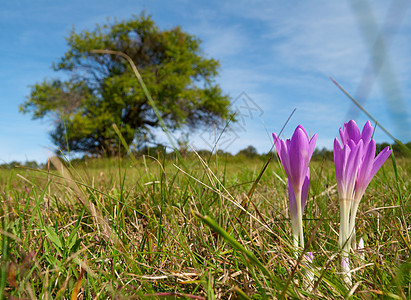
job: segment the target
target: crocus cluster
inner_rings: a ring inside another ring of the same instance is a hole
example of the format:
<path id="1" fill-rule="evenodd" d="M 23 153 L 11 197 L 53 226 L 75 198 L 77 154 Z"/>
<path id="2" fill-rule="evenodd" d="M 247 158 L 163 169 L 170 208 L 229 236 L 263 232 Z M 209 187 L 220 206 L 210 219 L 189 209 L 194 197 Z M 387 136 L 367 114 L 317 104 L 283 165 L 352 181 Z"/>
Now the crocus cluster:
<path id="1" fill-rule="evenodd" d="M 288 179 L 289 205 L 290 215 L 291 219 L 294 244 L 297 248 L 299 243 L 301 247 L 304 247 L 303 229 L 302 220 L 302 213 L 304 209 L 307 198 L 310 178 L 309 163 L 314 150 L 317 137 L 316 133 L 310 140 L 304 128 L 300 124 L 295 130 L 292 138 L 285 141 L 281 140 L 274 132 L 273 134 L 274 142 L 281 162 L 287 175 Z"/>
<path id="2" fill-rule="evenodd" d="M 334 156 L 335 168 L 340 207 L 340 222 L 339 243 L 343 255 L 341 265 L 345 274 L 344 278 L 347 284 L 351 284 L 349 256 L 347 255 L 351 249 L 356 249 L 355 234 L 355 220 L 359 204 L 371 180 L 392 152 L 387 146 L 375 158 L 376 150 L 376 143 L 372 138 L 373 128 L 368 120 L 361 133 L 355 121 L 351 120 L 339 130 L 341 142 L 336 138 L 334 142 Z M 312 156 L 317 138 L 316 133 L 310 140 L 304 128 L 300 124 L 295 130 L 292 139 L 282 140 L 273 132 L 274 143 L 288 179 L 289 207 L 292 227 L 294 247 L 304 247 L 302 216 L 307 199 L 310 177 L 309 163 Z M 358 248 L 364 248 L 363 242 L 361 238 Z"/>
<path id="3" fill-rule="evenodd" d="M 343 270 L 347 273 L 346 280 L 350 284 L 350 277 L 349 273 L 350 267 L 348 257 L 349 250 L 356 248 L 355 235 L 355 220 L 359 204 L 362 197 L 371 180 L 392 152 L 388 147 L 384 148 L 375 158 L 376 148 L 376 144 L 372 138 L 373 128 L 368 120 L 364 126 L 361 133 L 355 121 L 351 120 L 342 127 L 339 131 L 341 140 L 341 145 L 337 138 L 334 141 L 334 157 L 337 186 L 339 196 L 340 208 L 340 224 L 339 243 L 343 253 L 343 258 L 342 262 Z"/>

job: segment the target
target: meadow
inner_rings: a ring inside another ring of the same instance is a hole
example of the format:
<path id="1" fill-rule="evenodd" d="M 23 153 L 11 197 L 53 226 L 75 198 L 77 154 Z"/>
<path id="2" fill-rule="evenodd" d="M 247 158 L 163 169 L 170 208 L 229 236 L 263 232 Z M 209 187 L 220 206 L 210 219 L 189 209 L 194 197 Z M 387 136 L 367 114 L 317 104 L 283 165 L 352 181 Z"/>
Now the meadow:
<path id="1" fill-rule="evenodd" d="M 302 299 L 371 299 L 375 298 L 398 299 L 411 299 L 410 260 L 411 166 L 409 158 L 390 157 L 371 182 L 360 205 L 356 228 L 358 238 L 363 237 L 365 244 L 364 252 L 351 252 L 353 264 L 353 286 L 344 285 L 341 272 L 340 249 L 338 245 L 339 208 L 333 160 L 317 159 L 311 162 L 311 183 L 303 220 L 306 244 L 302 253 L 296 253 L 293 246 L 288 208 L 287 176 L 274 155 L 266 166 L 269 158 L 219 155 L 205 156 L 189 153 L 184 157 L 165 157 L 161 154 L 105 159 L 90 159 L 74 164 L 55 158 L 43 169 L 14 168 L 0 171 L 1 197 L 1 259 L 0 294 L 2 299 L 159 299 L 171 298 L 192 299 L 270 299 L 279 298 Z M 309 250 L 314 256 L 312 265 L 307 265 L 303 258 Z"/>

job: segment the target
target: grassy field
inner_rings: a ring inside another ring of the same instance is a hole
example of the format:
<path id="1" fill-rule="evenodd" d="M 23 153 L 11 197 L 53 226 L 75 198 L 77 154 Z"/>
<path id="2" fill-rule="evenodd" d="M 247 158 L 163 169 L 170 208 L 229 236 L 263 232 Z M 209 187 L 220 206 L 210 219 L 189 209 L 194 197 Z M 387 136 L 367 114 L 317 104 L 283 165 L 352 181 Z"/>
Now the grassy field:
<path id="1" fill-rule="evenodd" d="M 338 242 L 339 210 L 333 162 L 320 160 L 311 162 L 311 180 L 309 196 L 304 214 L 305 252 L 312 251 L 314 255 L 313 265 L 307 265 L 304 253 L 296 253 L 292 245 L 290 220 L 288 214 L 287 178 L 281 166 L 273 159 L 255 184 L 267 160 L 217 156 L 201 158 L 191 154 L 183 159 L 168 159 L 146 156 L 139 157 L 135 160 L 125 158 L 92 160 L 74 166 L 57 160 L 51 160 L 49 170 L 31 170 L 20 168 L 0 171 L 1 197 L 1 256 L 0 297 L 11 299 L 160 299 L 168 298 L 203 299 L 252 299 L 295 298 L 343 299 L 349 297 L 364 299 L 382 298 L 411 299 L 410 261 L 411 201 L 411 160 L 407 159 L 388 160 L 370 184 L 360 206 L 356 224 L 357 238 L 363 237 L 365 241 L 364 260 L 359 253 L 352 253 L 353 269 L 353 285 L 347 288 L 342 280 Z M 309 281 L 310 274 L 315 278 Z"/>

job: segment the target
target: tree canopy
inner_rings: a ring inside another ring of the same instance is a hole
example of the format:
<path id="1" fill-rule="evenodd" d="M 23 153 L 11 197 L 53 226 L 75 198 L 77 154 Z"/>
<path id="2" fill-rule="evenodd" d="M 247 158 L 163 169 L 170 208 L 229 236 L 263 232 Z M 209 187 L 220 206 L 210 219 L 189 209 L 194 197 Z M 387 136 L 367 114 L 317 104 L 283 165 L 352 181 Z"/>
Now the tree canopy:
<path id="1" fill-rule="evenodd" d="M 127 61 L 118 55 L 92 53 L 92 50 L 101 49 L 115 50 L 127 54 L 136 65 L 166 126 L 172 131 L 187 126 L 191 129 L 206 125 L 220 122 L 228 118 L 230 114 L 228 97 L 215 82 L 215 78 L 218 74 L 219 63 L 215 59 L 205 58 L 200 48 L 201 41 L 194 36 L 184 32 L 179 26 L 166 30 L 160 30 L 150 17 L 144 13 L 129 20 L 99 25 L 92 31 L 84 31 L 76 33 L 75 28 L 67 38 L 68 50 L 53 66 L 53 70 L 65 73 L 59 78 L 45 81 L 32 85 L 29 97 L 20 107 L 21 112 L 32 114 L 33 119 L 47 118 L 53 121 L 54 129 L 50 134 L 52 140 L 61 150 L 79 151 L 94 154 L 104 153 L 110 155 L 118 152 L 120 142 L 112 127 L 113 123 L 117 125 L 127 144 L 139 144 L 153 137 L 152 132 L 160 123 Z"/>

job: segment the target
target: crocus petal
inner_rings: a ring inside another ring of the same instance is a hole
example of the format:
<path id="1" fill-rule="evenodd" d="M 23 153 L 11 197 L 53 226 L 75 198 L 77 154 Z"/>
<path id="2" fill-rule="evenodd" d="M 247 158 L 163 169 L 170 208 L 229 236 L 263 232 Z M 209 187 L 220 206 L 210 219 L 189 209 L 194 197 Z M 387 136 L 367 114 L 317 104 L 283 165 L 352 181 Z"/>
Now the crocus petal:
<path id="1" fill-rule="evenodd" d="M 313 134 L 315 135 L 310 140 L 308 135 L 306 131 L 303 127 L 304 126 L 298 125 L 297 128 L 303 131 L 307 139 L 308 142 L 309 140 L 309 152 L 308 150 L 309 156 L 309 160 L 310 160 L 315 149 L 315 146 L 317 138 L 317 134 Z"/>
<path id="2" fill-rule="evenodd" d="M 339 131 L 339 133 L 342 144 L 346 144 L 347 143 L 349 139 L 344 130 L 342 129 L 344 128 L 340 128 Z"/>
<path id="3" fill-rule="evenodd" d="M 361 139 L 361 134 L 359 129 L 355 121 L 354 120 L 350 120 L 347 124 L 346 122 L 346 127 L 345 127 L 348 137 L 356 143 Z"/>
<path id="4" fill-rule="evenodd" d="M 343 145 L 347 143 L 350 138 L 349 139 L 348 133 L 346 129 L 347 125 L 347 122 L 346 124 L 345 122 L 343 127 L 339 129 L 339 133 L 340 135 L 341 141 Z"/>
<path id="5" fill-rule="evenodd" d="M 301 189 L 302 187 L 307 170 L 309 161 L 309 156 L 308 152 L 309 150 L 309 146 L 307 136 L 305 132 L 299 128 L 297 128 L 294 133 L 292 137 L 289 149 L 290 166 L 291 172 L 291 176 L 290 180 L 295 192 L 297 192 L 296 189 Z"/>
<path id="6" fill-rule="evenodd" d="M 315 149 L 315 146 L 317 138 L 317 134 L 314 134 L 314 135 L 311 139 L 309 143 L 309 160 L 311 160 L 311 158 Z"/>
<path id="7" fill-rule="evenodd" d="M 280 153 L 281 149 L 281 143 L 279 137 L 274 133 L 272 133 L 272 134 L 274 141 L 275 146 L 278 153 Z"/>
<path id="8" fill-rule="evenodd" d="M 347 192 L 349 188 L 349 184 L 352 177 L 352 165 L 353 159 L 352 155 L 352 151 L 349 145 L 345 144 L 342 151 L 341 166 L 341 175 L 340 182 L 337 182 L 337 186 L 339 185 L 340 187 L 339 192 L 340 198 L 347 199 Z"/>
<path id="9" fill-rule="evenodd" d="M 310 170 L 308 167 L 305 179 L 302 187 L 301 198 L 301 204 L 302 210 L 303 212 L 306 204 L 306 203 L 308 195 L 309 188 L 310 176 Z"/>
<path id="10" fill-rule="evenodd" d="M 344 147 L 348 147 L 351 149 L 347 163 L 345 167 L 345 177 L 351 181 L 355 181 L 355 180 L 362 155 L 362 151 L 363 143 L 361 139 L 358 145 L 354 144 L 353 140 L 350 140 L 349 143 L 344 146 Z"/>
<path id="11" fill-rule="evenodd" d="M 278 137 L 275 133 L 272 133 L 276 149 L 281 162 L 284 168 L 287 175 L 288 176 L 289 176 L 290 170 L 290 165 L 289 160 L 288 149 L 285 142 Z"/>
<path id="12" fill-rule="evenodd" d="M 298 125 L 295 131 L 298 130 L 303 130 L 301 131 L 305 134 L 307 141 L 309 138 L 309 137 L 306 131 L 302 125 Z"/>
<path id="13" fill-rule="evenodd" d="M 335 138 L 334 143 L 334 149 L 333 153 L 334 155 L 335 169 L 337 182 L 339 182 L 341 181 L 342 173 L 342 151 L 341 146 L 337 138 Z"/>
<path id="14" fill-rule="evenodd" d="M 288 177 L 290 178 L 291 170 L 289 153 L 288 148 L 286 144 L 287 140 L 285 143 L 283 140 L 278 141 L 281 143 L 281 150 L 279 154 L 281 162 L 283 166 Z"/>
<path id="15" fill-rule="evenodd" d="M 371 178 L 374 177 L 377 172 L 391 154 L 392 150 L 390 150 L 388 146 L 382 150 L 375 159 L 374 162 L 372 169 L 370 174 Z"/>
<path id="16" fill-rule="evenodd" d="M 373 128 L 370 122 L 371 121 L 367 121 L 364 126 L 362 131 L 361 138 L 363 139 L 364 143 L 368 143 L 368 142 L 371 138 L 373 132 Z"/>
<path id="17" fill-rule="evenodd" d="M 364 154 L 362 163 L 361 164 L 357 177 L 356 186 L 356 197 L 357 199 L 361 198 L 372 178 L 371 173 L 374 161 L 375 153 L 376 149 L 376 145 L 374 140 L 371 140 Z"/>
<path id="18" fill-rule="evenodd" d="M 290 182 L 290 180 L 288 180 L 288 187 L 289 203 L 290 217 L 293 219 L 297 218 L 297 207 L 296 198 L 294 192 L 294 191 Z"/>
<path id="19" fill-rule="evenodd" d="M 344 187 L 346 186 L 347 176 L 346 177 L 347 169 L 347 165 L 350 160 L 349 160 L 351 152 L 351 149 L 347 143 L 343 148 L 342 150 L 341 159 L 341 169 L 342 171 L 341 176 L 341 180 L 340 184 Z"/>
<path id="20" fill-rule="evenodd" d="M 343 185 L 342 187 L 343 175 L 344 154 L 344 150 L 341 147 L 339 142 L 337 138 L 335 138 L 334 143 L 334 157 L 335 169 L 337 185 L 338 192 L 341 196 Z"/>
<path id="21" fill-rule="evenodd" d="M 285 144 L 288 150 L 290 148 L 291 140 L 290 139 L 286 139 Z"/>

